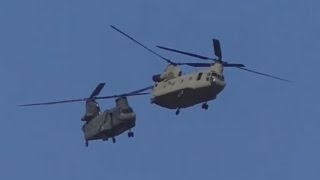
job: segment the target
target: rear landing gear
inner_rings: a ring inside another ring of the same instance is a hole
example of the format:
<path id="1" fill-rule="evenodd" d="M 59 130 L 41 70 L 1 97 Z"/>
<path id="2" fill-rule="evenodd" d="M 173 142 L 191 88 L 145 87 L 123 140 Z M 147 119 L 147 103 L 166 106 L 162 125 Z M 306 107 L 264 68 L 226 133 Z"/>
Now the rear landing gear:
<path id="1" fill-rule="evenodd" d="M 207 103 L 203 103 L 202 105 L 202 109 L 203 109 L 207 110 L 209 106 Z"/>
<path id="2" fill-rule="evenodd" d="M 116 141 L 116 140 L 113 136 L 112 138 L 112 142 L 115 143 Z"/>
<path id="3" fill-rule="evenodd" d="M 86 139 L 85 144 L 85 146 L 88 147 L 89 145 L 88 141 Z"/>

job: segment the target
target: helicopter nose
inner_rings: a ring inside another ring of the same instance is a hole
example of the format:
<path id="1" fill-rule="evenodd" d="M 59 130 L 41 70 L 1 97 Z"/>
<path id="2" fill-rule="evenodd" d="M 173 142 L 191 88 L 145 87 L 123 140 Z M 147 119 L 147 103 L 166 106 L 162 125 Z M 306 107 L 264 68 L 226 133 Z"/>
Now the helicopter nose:
<path id="1" fill-rule="evenodd" d="M 216 78 L 215 77 L 211 77 L 210 80 L 211 83 L 215 83 L 216 82 Z"/>
<path id="2" fill-rule="evenodd" d="M 216 77 L 211 77 L 210 80 L 211 84 L 215 86 L 219 86 L 224 87 L 225 86 L 225 82 L 222 80 L 221 80 Z"/>

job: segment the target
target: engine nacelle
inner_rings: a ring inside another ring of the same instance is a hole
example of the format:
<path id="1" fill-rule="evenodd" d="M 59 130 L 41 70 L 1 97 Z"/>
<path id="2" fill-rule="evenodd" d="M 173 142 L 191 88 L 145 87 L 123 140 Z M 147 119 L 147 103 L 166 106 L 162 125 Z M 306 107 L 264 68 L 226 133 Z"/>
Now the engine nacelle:
<path id="1" fill-rule="evenodd" d="M 86 103 L 86 112 L 82 119 L 84 121 L 89 121 L 98 115 L 99 115 L 100 111 L 100 108 L 98 103 L 94 100 L 87 100 Z"/>
<path id="2" fill-rule="evenodd" d="M 116 104 L 116 107 L 119 108 L 125 108 L 129 107 L 128 101 L 126 97 L 120 97 L 115 100 Z"/>
<path id="3" fill-rule="evenodd" d="M 156 74 L 158 75 L 153 75 L 152 80 L 155 82 L 159 82 L 163 80 L 163 78 L 161 78 L 161 74 Z"/>

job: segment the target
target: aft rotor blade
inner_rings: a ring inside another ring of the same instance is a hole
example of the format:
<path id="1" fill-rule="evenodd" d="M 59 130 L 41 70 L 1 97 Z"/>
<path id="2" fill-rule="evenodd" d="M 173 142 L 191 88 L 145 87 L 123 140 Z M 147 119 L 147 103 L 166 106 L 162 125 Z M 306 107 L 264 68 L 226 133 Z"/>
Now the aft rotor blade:
<path id="1" fill-rule="evenodd" d="M 222 58 L 222 53 L 220 43 L 220 41 L 216 39 L 213 39 L 214 52 L 217 57 L 219 57 L 220 61 Z"/>
<path id="2" fill-rule="evenodd" d="M 161 46 L 156 46 L 159 48 L 165 50 L 174 52 L 190 56 L 198 58 L 204 60 L 211 60 L 215 61 L 216 59 L 208 57 L 207 57 L 200 55 L 196 54 L 183 51 L 174 49 Z"/>
<path id="3" fill-rule="evenodd" d="M 141 46 L 145 49 L 147 50 L 153 54 L 159 57 L 167 62 L 171 64 L 175 64 L 175 63 L 168 59 L 162 56 L 146 46 L 141 43 L 132 37 L 125 33 L 119 29 L 112 25 L 109 26 L 123 35 L 130 39 Z"/>
<path id="4" fill-rule="evenodd" d="M 101 91 L 105 85 L 105 83 L 102 83 L 98 84 L 98 85 L 95 89 L 90 96 L 90 98 L 92 98 L 100 94 Z"/>
<path id="5" fill-rule="evenodd" d="M 279 80 L 287 82 L 292 82 L 292 81 L 278 77 L 271 75 L 263 73 L 256 71 L 241 67 L 237 67 L 240 69 L 253 73 L 268 77 Z"/>

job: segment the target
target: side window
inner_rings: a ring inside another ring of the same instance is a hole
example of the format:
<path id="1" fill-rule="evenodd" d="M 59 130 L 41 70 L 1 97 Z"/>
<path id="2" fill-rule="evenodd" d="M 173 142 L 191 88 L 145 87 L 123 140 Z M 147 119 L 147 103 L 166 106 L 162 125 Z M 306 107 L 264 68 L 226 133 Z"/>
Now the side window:
<path id="1" fill-rule="evenodd" d="M 198 73 L 197 80 L 200 80 L 202 76 L 203 73 L 201 72 L 202 73 Z"/>

